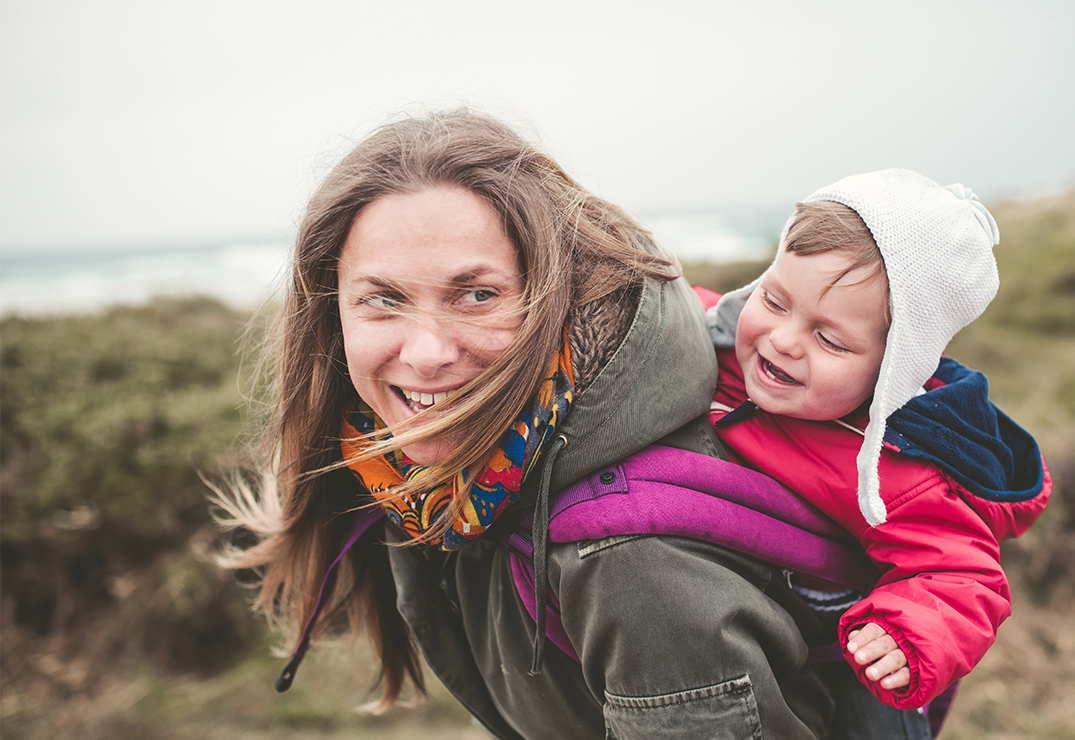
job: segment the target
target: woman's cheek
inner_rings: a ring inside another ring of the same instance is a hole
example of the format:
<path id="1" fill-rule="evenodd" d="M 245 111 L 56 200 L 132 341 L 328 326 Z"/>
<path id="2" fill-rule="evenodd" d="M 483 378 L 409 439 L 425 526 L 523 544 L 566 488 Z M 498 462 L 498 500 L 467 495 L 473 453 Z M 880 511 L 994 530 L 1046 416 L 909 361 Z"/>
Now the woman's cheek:
<path id="1" fill-rule="evenodd" d="M 491 334 L 486 350 L 495 359 L 505 352 L 510 348 L 516 337 L 517 331 L 510 329 L 503 329 Z"/>
<path id="2" fill-rule="evenodd" d="M 350 321 L 344 320 L 342 328 L 345 355 L 349 372 L 354 377 L 370 377 L 372 369 L 383 363 L 383 359 L 393 352 L 391 342 L 393 333 L 373 322 L 354 320 Z"/>
<path id="3" fill-rule="evenodd" d="M 492 325 L 486 324 L 467 328 L 465 337 L 460 338 L 460 344 L 473 356 L 479 359 L 486 365 L 491 364 L 512 346 L 518 334 L 520 321 L 502 322 L 498 325 Z"/>

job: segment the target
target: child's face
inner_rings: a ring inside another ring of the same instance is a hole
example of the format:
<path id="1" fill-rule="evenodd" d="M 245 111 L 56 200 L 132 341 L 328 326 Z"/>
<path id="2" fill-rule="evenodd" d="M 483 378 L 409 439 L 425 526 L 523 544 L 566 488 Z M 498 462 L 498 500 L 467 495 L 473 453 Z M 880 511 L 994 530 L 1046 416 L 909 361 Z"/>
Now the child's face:
<path id="1" fill-rule="evenodd" d="M 887 334 L 885 276 L 870 267 L 858 267 L 830 288 L 834 277 L 851 264 L 847 252 L 838 250 L 807 256 L 782 252 L 747 301 L 737 325 L 736 356 L 743 369 L 748 397 L 766 412 L 810 420 L 833 420 L 854 411 L 873 394 L 885 348 Z"/>

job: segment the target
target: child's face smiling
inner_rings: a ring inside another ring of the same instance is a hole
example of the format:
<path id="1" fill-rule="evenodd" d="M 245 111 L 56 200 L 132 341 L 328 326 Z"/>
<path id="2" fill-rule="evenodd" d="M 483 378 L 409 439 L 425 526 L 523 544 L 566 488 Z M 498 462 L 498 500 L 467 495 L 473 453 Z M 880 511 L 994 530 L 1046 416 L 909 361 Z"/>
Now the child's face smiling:
<path id="1" fill-rule="evenodd" d="M 833 278 L 850 265 L 848 252 L 835 250 L 809 256 L 781 253 L 748 300 L 738 321 L 735 355 L 743 369 L 748 397 L 766 412 L 810 420 L 830 420 L 843 417 L 862 405 L 873 394 L 884 352 L 888 328 L 885 309 L 886 295 L 883 272 L 878 274 L 873 267 L 858 267 L 829 288 Z"/>

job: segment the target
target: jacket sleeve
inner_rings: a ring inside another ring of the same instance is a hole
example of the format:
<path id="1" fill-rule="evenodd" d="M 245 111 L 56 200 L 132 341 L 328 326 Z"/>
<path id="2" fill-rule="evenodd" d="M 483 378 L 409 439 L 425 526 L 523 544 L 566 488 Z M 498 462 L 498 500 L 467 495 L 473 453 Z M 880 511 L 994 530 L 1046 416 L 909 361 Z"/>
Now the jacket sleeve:
<path id="1" fill-rule="evenodd" d="M 921 707 L 944 691 L 951 683 L 969 673 L 996 639 L 997 629 L 1011 611 L 1010 588 L 999 561 L 999 544 L 986 522 L 966 504 L 946 477 L 939 475 L 921 484 L 925 490 L 909 492 L 899 506 L 890 507 L 888 520 L 878 527 L 866 529 L 860 538 L 869 556 L 885 571 L 872 593 L 845 612 L 840 622 L 839 636 L 841 647 L 846 645 L 849 633 L 871 621 L 888 632 L 907 656 L 911 676 L 909 685 L 891 692 L 864 677 L 865 666 L 859 666 L 845 650 L 845 658 L 863 683 L 886 705 L 904 709 Z"/>
<path id="2" fill-rule="evenodd" d="M 830 696 L 813 671 L 804 666 L 808 650 L 794 617 L 766 592 L 787 585 L 773 578 L 772 569 L 758 561 L 707 543 L 673 537 L 632 535 L 558 545 L 550 570 L 550 582 L 558 596 L 563 626 L 580 659 L 585 680 L 594 696 L 602 697 L 607 736 L 625 740 L 696 737 L 700 727 L 718 728 L 730 738 L 811 738 L 824 736 L 832 705 Z"/>

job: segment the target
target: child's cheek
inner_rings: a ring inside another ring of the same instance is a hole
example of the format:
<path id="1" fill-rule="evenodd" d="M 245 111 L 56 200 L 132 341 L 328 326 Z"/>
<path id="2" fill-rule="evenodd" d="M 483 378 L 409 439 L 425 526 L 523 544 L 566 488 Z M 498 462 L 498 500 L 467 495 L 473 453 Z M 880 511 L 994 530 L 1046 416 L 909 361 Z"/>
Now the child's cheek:
<path id="1" fill-rule="evenodd" d="M 757 337 L 760 331 L 758 324 L 755 320 L 756 309 L 755 305 L 756 299 L 756 294 L 751 296 L 740 315 L 737 322 L 735 345 L 737 359 L 742 365 L 752 351 Z"/>

